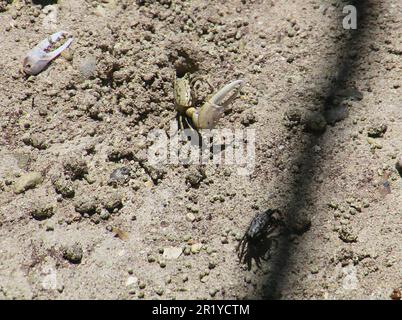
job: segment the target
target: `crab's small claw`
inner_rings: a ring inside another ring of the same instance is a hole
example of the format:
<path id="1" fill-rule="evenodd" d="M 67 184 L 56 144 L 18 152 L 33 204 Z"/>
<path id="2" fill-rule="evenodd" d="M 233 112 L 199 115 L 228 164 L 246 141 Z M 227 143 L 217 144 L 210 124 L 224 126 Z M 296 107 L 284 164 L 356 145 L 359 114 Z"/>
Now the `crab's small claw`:
<path id="1" fill-rule="evenodd" d="M 53 51 L 47 52 L 48 49 L 62 37 L 68 33 L 64 31 L 60 31 L 51 35 L 50 37 L 43 40 L 41 42 L 28 52 L 23 62 L 23 70 L 26 74 L 31 75 L 36 75 L 40 73 L 50 62 L 58 56 L 66 49 L 71 45 L 73 39 L 72 37 L 68 38 L 66 42 L 62 45 Z"/>
<path id="2" fill-rule="evenodd" d="M 198 129 L 213 129 L 216 125 L 223 114 L 227 106 L 232 102 L 243 85 L 245 81 L 241 80 L 237 80 L 228 84 L 221 89 L 208 101 L 202 106 L 198 113 L 194 113 L 192 116 L 194 124 L 196 122 Z M 227 95 L 232 92 L 232 93 L 228 98 Z"/>

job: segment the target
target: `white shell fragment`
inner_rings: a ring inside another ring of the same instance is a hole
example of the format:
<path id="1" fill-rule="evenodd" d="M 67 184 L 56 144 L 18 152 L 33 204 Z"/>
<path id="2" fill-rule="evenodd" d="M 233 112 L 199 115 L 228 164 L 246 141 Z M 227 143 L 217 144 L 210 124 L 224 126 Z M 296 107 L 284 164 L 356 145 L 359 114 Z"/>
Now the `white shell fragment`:
<path id="1" fill-rule="evenodd" d="M 64 31 L 60 31 L 53 34 L 48 38 L 42 40 L 39 44 L 29 51 L 23 61 L 23 70 L 26 74 L 31 75 L 36 75 L 40 73 L 50 62 L 58 56 L 66 49 L 72 44 L 73 38 L 69 37 L 65 43 L 53 51 L 48 51 L 48 49 L 62 37 L 68 34 Z"/>

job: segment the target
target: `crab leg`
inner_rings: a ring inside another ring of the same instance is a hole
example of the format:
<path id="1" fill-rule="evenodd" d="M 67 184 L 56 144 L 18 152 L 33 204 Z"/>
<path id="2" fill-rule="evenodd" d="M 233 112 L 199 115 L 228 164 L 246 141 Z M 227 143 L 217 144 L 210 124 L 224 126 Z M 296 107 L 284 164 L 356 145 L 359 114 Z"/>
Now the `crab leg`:
<path id="1" fill-rule="evenodd" d="M 26 74 L 32 75 L 36 75 L 42 71 L 50 62 L 58 56 L 66 49 L 72 44 L 73 38 L 69 38 L 65 43 L 53 51 L 47 52 L 48 48 L 55 43 L 63 36 L 68 33 L 64 31 L 60 31 L 51 35 L 50 37 L 43 40 L 37 45 L 29 51 L 23 62 L 23 69 Z"/>

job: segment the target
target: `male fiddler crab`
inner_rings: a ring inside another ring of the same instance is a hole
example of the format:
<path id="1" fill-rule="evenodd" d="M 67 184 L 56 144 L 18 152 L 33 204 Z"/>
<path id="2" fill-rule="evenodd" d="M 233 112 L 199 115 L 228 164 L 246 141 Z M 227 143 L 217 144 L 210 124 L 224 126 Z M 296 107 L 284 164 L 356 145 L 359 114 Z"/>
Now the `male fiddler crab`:
<path id="1" fill-rule="evenodd" d="M 68 35 L 66 31 L 60 31 L 53 34 L 47 38 L 43 40 L 37 45 L 29 51 L 23 61 L 23 72 L 28 75 L 36 75 L 40 73 L 48 64 L 62 53 L 66 49 L 70 46 L 73 40 L 73 37 L 68 37 L 64 44 L 63 44 L 56 49 L 52 51 L 49 50 L 60 40 Z"/>
<path id="2" fill-rule="evenodd" d="M 261 268 L 261 260 L 269 260 L 271 251 L 273 245 L 277 246 L 278 244 L 279 228 L 281 224 L 278 210 L 267 209 L 269 210 L 255 215 L 242 239 L 241 239 L 237 248 L 238 256 L 241 263 L 247 263 L 249 269 L 251 269 L 251 264 L 253 259 L 255 260 L 257 267 Z"/>
<path id="3" fill-rule="evenodd" d="M 187 72 L 183 77 L 179 78 L 175 77 L 174 82 L 174 91 L 175 107 L 179 114 L 179 124 L 183 129 L 183 117 L 190 119 L 193 126 L 196 130 L 205 129 L 213 129 L 217 124 L 227 107 L 234 99 L 244 84 L 244 80 L 236 80 L 226 85 L 213 95 L 207 99 L 199 109 L 195 107 L 195 100 L 193 88 L 196 82 L 203 80 L 199 77 L 194 77 Z M 207 82 L 210 88 L 213 87 Z"/>

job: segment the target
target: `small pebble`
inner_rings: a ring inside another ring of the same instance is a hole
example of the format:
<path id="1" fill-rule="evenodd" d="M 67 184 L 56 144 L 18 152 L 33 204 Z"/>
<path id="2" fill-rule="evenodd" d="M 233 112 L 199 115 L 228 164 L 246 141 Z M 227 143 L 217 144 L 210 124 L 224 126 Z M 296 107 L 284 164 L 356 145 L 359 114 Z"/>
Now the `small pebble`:
<path id="1" fill-rule="evenodd" d="M 164 259 L 171 260 L 177 259 L 182 254 L 183 250 L 181 247 L 167 247 L 162 249 L 163 257 Z"/>
<path id="2" fill-rule="evenodd" d="M 372 138 L 376 138 L 383 137 L 385 133 L 387 130 L 387 125 L 383 123 L 377 123 L 370 126 L 367 131 L 367 135 Z"/>
<path id="3" fill-rule="evenodd" d="M 22 193 L 29 189 L 35 188 L 35 187 L 43 181 L 43 178 L 40 172 L 31 172 L 24 175 L 17 179 L 14 185 L 14 190 L 16 194 Z"/>
<path id="4" fill-rule="evenodd" d="M 65 247 L 63 251 L 63 257 L 70 262 L 76 264 L 80 263 L 82 259 L 83 255 L 83 250 L 81 244 L 77 243 L 74 244 L 66 247 Z"/>
<path id="5" fill-rule="evenodd" d="M 37 203 L 39 204 L 36 204 L 31 213 L 32 217 L 37 220 L 44 220 L 49 218 L 53 216 L 54 212 L 54 208 L 52 204 L 41 203 Z"/>
<path id="6" fill-rule="evenodd" d="M 133 276 L 129 276 L 131 277 L 128 277 L 126 282 L 126 286 L 132 286 L 137 284 L 138 282 L 138 278 Z"/>
<path id="7" fill-rule="evenodd" d="M 202 244 L 200 243 L 196 243 L 192 245 L 191 248 L 191 253 L 195 254 L 199 253 L 202 247 Z"/>
<path id="8" fill-rule="evenodd" d="M 109 219 L 110 215 L 110 213 L 106 210 L 102 210 L 100 214 L 100 218 L 103 220 L 105 220 Z"/>
<path id="9" fill-rule="evenodd" d="M 190 214 L 189 212 L 186 216 L 186 220 L 190 222 L 194 222 L 196 218 L 194 214 L 190 212 Z"/>
<path id="10" fill-rule="evenodd" d="M 211 297 L 215 297 L 215 296 L 219 291 L 219 289 L 215 288 L 213 288 L 209 290 L 209 293 Z"/>
<path id="11" fill-rule="evenodd" d="M 155 289 L 155 293 L 159 295 L 160 296 L 162 296 L 164 293 L 164 289 L 161 287 L 159 287 Z"/>

